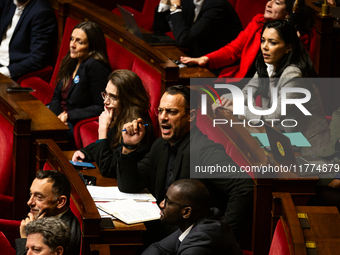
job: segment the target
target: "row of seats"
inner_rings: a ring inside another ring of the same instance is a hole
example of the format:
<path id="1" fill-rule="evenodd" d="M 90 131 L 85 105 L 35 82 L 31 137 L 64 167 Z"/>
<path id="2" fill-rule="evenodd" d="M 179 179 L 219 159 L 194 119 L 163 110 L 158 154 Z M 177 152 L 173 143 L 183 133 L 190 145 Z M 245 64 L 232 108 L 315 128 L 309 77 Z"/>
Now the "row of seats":
<path id="1" fill-rule="evenodd" d="M 150 95 L 150 105 L 151 103 L 150 114 L 155 130 L 158 130 L 158 122 L 153 110 L 159 104 L 161 89 L 161 75 L 157 71 L 131 52 L 119 45 L 109 38 L 106 38 L 107 50 L 112 70 L 123 69 L 128 69 L 134 71 L 142 80 L 146 88 Z M 22 81 L 20 84 L 23 87 L 31 87 L 36 90 L 32 94 L 34 96 L 45 104 L 49 103 L 53 97 L 54 89 L 56 85 L 56 79 L 61 61 L 67 53 L 69 49 L 69 39 L 73 29 L 79 22 L 71 18 L 67 18 L 62 42 L 53 75 L 49 83 L 38 77 L 31 77 Z M 77 148 L 83 148 L 96 138 L 97 128 L 97 117 L 81 121 L 74 127 L 74 135 Z M 89 135 L 92 139 L 87 139 Z"/>

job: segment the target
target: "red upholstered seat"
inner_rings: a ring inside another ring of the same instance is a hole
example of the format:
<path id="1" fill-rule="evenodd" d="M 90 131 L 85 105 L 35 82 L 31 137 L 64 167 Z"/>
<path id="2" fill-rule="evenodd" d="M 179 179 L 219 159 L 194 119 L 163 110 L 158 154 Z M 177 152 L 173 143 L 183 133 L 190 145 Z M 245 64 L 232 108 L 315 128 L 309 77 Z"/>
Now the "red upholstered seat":
<path id="1" fill-rule="evenodd" d="M 0 230 L 6 237 L 12 247 L 15 247 L 15 239 L 20 238 L 20 234 L 19 229 L 21 221 L 13 220 L 8 220 L 0 219 Z M 5 254 L 7 255 L 7 253 L 3 253 L 1 249 L 0 252 L 0 254 Z"/>
<path id="2" fill-rule="evenodd" d="M 135 56 L 135 55 L 123 47 L 106 37 L 107 51 L 112 70 L 121 69 L 127 69 L 131 70 Z"/>
<path id="3" fill-rule="evenodd" d="M 208 125 L 212 123 L 211 121 L 207 115 L 202 115 L 200 111 L 199 109 L 196 116 L 197 126 L 201 131 L 204 134 L 211 140 L 212 140 L 217 143 L 221 143 L 225 148 L 226 152 L 233 160 L 237 165 L 242 166 L 249 166 L 248 162 L 246 160 L 243 156 L 232 143 L 219 128 L 215 127 L 214 129 L 211 125 Z M 254 177 L 254 173 L 249 173 L 249 174 L 253 179 Z"/>
<path id="4" fill-rule="evenodd" d="M 66 54 L 69 50 L 69 42 L 71 33 L 73 29 L 79 22 L 71 18 L 67 18 L 64 31 L 62 42 L 59 52 L 57 60 L 52 77 L 49 83 L 38 77 L 31 77 L 22 81 L 20 84 L 23 87 L 32 87 L 35 91 L 31 93 L 34 96 L 45 104 L 48 104 L 51 100 L 53 96 L 57 74 L 58 74 L 61 61 Z"/>
<path id="5" fill-rule="evenodd" d="M 292 248 L 293 246 L 291 236 L 289 232 L 288 228 L 284 228 L 283 224 L 286 224 L 280 220 L 282 219 L 280 219 L 277 224 L 275 230 L 272 241 L 269 253 L 269 255 L 288 255 L 295 254 L 290 252 L 289 247 L 289 242 Z"/>
<path id="6" fill-rule="evenodd" d="M 78 122 L 74 127 L 74 139 L 76 147 L 79 149 L 83 148 L 90 144 L 90 143 L 95 142 L 98 138 L 98 129 L 99 125 L 98 121 L 98 117 L 94 117 L 94 118 L 85 119 Z"/>
<path id="7" fill-rule="evenodd" d="M 11 245 L 4 234 L 1 231 L 0 233 L 0 248 L 1 254 L 11 255 L 15 255 L 16 254 L 15 250 Z"/>
<path id="8" fill-rule="evenodd" d="M 0 158 L 1 162 L 0 167 L 0 178 L 1 182 L 0 189 L 0 204 L 1 208 L 0 213 L 0 218 L 6 219 L 10 219 L 12 217 L 13 197 L 11 197 L 11 188 L 13 169 L 13 125 L 9 122 L 0 114 L 0 121 L 1 125 L 0 132 Z"/>
<path id="9" fill-rule="evenodd" d="M 158 107 L 161 96 L 161 75 L 157 71 L 140 59 L 139 58 L 135 58 L 132 69 L 133 73 L 134 72 L 140 77 L 143 82 L 144 86 L 149 93 L 150 97 L 150 111 L 149 111 L 151 119 L 153 123 L 154 128 L 157 138 L 159 134 L 159 130 L 158 119 L 154 112 L 154 108 Z"/>
<path id="10" fill-rule="evenodd" d="M 251 0 L 237 0 L 235 5 L 234 6 L 235 9 L 241 21 L 243 27 L 244 29 L 253 18 L 256 15 L 260 13 L 264 13 L 265 7 L 267 0 L 259 0 L 255 1 Z"/>

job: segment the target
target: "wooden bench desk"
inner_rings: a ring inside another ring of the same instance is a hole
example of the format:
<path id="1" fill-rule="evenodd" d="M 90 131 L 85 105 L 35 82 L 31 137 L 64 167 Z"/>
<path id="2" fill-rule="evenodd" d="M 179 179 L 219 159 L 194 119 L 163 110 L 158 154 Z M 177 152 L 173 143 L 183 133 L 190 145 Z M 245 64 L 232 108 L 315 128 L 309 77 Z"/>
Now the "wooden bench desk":
<path id="1" fill-rule="evenodd" d="M 35 177 L 35 165 L 36 145 L 35 140 L 41 138 L 50 138 L 55 140 L 61 146 L 67 144 L 67 137 L 66 135 L 69 128 L 58 119 L 56 115 L 52 112 L 41 102 L 29 93 L 25 92 L 7 92 L 7 87 L 19 87 L 19 85 L 12 80 L 1 74 L 0 75 L 0 95 L 2 102 L 13 109 L 13 112 L 24 112 L 29 120 L 29 128 L 27 128 L 26 135 L 29 140 L 27 147 L 19 143 L 20 139 L 15 139 L 13 145 L 14 149 L 20 151 L 13 154 L 14 161 L 26 165 L 21 168 L 25 174 L 19 174 L 20 178 L 24 178 L 27 184 L 23 185 L 18 185 L 18 183 L 13 187 L 15 191 L 20 193 L 20 197 L 15 204 L 20 200 L 21 206 L 18 205 L 20 209 L 14 211 L 14 219 L 20 220 L 27 214 L 28 208 L 26 204 L 28 200 L 28 193 L 31 183 Z M 19 137 L 17 132 L 22 132 L 22 130 L 14 130 L 15 137 Z M 24 156 L 20 154 L 26 155 L 30 158 L 26 161 Z M 11 113 L 9 109 L 7 113 Z M 21 137 L 24 134 L 20 134 Z"/>
<path id="2" fill-rule="evenodd" d="M 162 92 L 169 86 L 179 84 L 189 85 L 190 81 L 190 78 L 199 77 L 216 77 L 210 71 L 205 68 L 196 66 L 194 67 L 180 68 L 169 59 L 175 60 L 182 56 L 186 55 L 175 46 L 152 46 L 142 40 L 129 32 L 125 29 L 123 18 L 115 14 L 90 2 L 78 0 L 51 0 L 53 8 L 58 11 L 58 37 L 60 41 L 59 44 L 60 45 L 67 16 L 79 21 L 91 20 L 99 24 L 102 28 L 105 35 L 112 40 L 140 58 L 160 73 L 162 81 Z"/>
<path id="3" fill-rule="evenodd" d="M 142 236 L 146 229 L 143 223 L 128 225 L 118 220 L 113 220 L 115 228 L 113 229 L 104 229 L 100 228 L 100 224 L 101 218 L 94 202 L 86 187 L 82 181 L 78 173 L 68 160 L 72 158 L 74 151 L 68 151 L 62 152 L 60 148 L 56 145 L 54 141 L 49 139 L 41 139 L 37 141 L 38 147 L 36 165 L 37 163 L 36 169 L 42 169 L 46 162 L 51 167 L 65 174 L 70 182 L 72 188 L 71 197 L 75 205 L 80 214 L 82 229 L 82 254 L 87 255 L 91 254 L 90 247 L 91 244 L 109 244 L 116 248 L 117 254 L 125 255 L 126 254 L 134 254 L 141 245 L 142 247 Z M 95 169 L 79 170 L 80 173 L 97 177 L 97 186 L 114 186 L 118 184 L 115 179 L 103 177 L 100 173 L 99 169 L 96 167 Z"/>
<path id="4" fill-rule="evenodd" d="M 293 247 L 291 247 L 295 252 L 299 249 L 316 249 L 318 255 L 336 255 L 340 254 L 339 246 L 340 244 L 340 234 L 339 230 L 340 226 L 340 216 L 337 208 L 330 206 L 295 206 L 290 193 L 273 192 L 272 225 L 272 233 L 279 218 L 281 218 L 289 228 Z M 298 214 L 302 214 L 309 224 L 309 228 L 302 228 L 299 219 Z"/>

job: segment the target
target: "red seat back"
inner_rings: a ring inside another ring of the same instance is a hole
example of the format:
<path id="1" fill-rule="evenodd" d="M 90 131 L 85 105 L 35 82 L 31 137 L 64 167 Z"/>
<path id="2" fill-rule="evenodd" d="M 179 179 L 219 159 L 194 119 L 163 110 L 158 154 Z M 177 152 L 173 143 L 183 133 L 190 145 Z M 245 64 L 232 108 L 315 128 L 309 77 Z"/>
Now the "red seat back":
<path id="1" fill-rule="evenodd" d="M 143 82 L 144 86 L 149 93 L 150 97 L 150 108 L 149 112 L 154 128 L 156 135 L 158 138 L 159 130 L 158 119 L 154 112 L 154 108 L 158 108 L 161 95 L 161 75 L 157 71 L 140 59 L 139 58 L 135 58 L 132 69 L 133 73 L 134 72 L 140 77 Z"/>
<path id="2" fill-rule="evenodd" d="M 5 195 L 11 195 L 11 188 L 13 168 L 13 126 L 11 123 L 0 114 L 0 121 L 1 125 L 0 132 L 0 142 L 1 146 L 0 151 L 0 158 L 1 162 L 0 167 L 0 178 L 1 182 L 0 189 L 0 194 Z"/>
<path id="3" fill-rule="evenodd" d="M 275 230 L 272 241 L 269 253 L 269 255 L 290 255 L 295 253 L 291 253 L 289 247 L 289 242 L 291 247 L 293 247 L 292 239 L 288 228 L 283 226 L 284 222 L 280 221 L 282 220 L 280 219 L 277 224 Z"/>
<path id="4" fill-rule="evenodd" d="M 65 27 L 63 35 L 62 42 L 60 47 L 58 56 L 54 70 L 50 83 L 50 86 L 55 87 L 56 84 L 55 83 L 60 67 L 61 60 L 63 59 L 68 52 L 69 51 L 69 47 L 70 37 L 74 27 L 80 22 L 78 21 L 77 21 L 69 17 L 68 17 L 66 21 Z"/>
<path id="5" fill-rule="evenodd" d="M 19 229 L 20 227 L 21 221 L 11 220 L 0 219 L 0 233 L 2 233 L 6 238 L 12 247 L 15 247 L 15 239 L 20 238 L 20 233 Z M 7 253 L 2 251 L 1 243 L 0 246 L 0 254 L 5 254 L 7 255 Z"/>
<path id="6" fill-rule="evenodd" d="M 204 134 L 211 140 L 212 140 L 217 143 L 221 143 L 225 148 L 226 152 L 233 160 L 237 165 L 242 166 L 249 166 L 249 164 L 243 156 L 233 144 L 218 127 L 212 127 L 212 122 L 207 115 L 202 115 L 200 110 L 198 110 L 197 113 L 196 118 L 196 122 L 197 126 L 201 131 Z M 249 174 L 253 179 L 254 177 L 254 173 L 249 173 Z"/>
<path id="7" fill-rule="evenodd" d="M 255 16 L 260 13 L 263 14 L 265 9 L 265 6 L 267 2 L 267 0 L 256 0 L 258 1 L 250 0 L 238 0 L 236 4 L 235 9 L 241 21 L 243 28 L 245 28 L 253 18 Z"/>
<path id="8" fill-rule="evenodd" d="M 15 255 L 16 253 L 14 249 L 9 242 L 6 237 L 1 231 L 0 233 L 0 249 L 2 254 L 11 255 Z"/>

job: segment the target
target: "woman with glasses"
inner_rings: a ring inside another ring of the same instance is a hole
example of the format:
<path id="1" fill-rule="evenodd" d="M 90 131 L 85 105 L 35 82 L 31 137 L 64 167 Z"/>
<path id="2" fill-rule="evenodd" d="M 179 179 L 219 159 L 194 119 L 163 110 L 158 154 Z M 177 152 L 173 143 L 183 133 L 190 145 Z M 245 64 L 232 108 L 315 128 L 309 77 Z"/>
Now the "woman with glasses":
<path id="1" fill-rule="evenodd" d="M 152 122 L 149 113 L 150 104 L 149 95 L 144 86 L 141 80 L 134 72 L 127 70 L 116 70 L 110 74 L 106 89 L 101 94 L 104 101 L 104 110 L 99 117 L 98 140 L 84 148 L 75 152 L 72 158 L 73 161 L 95 161 L 103 176 L 116 178 L 116 170 L 117 160 L 124 144 L 124 147 L 133 149 L 137 148 L 136 153 L 142 158 L 148 151 L 155 137 Z M 142 141 L 136 145 L 131 145 L 125 144 L 122 138 L 123 125 L 138 118 L 142 118 L 143 124 L 147 124 L 146 129 L 146 133 Z"/>
<path id="2" fill-rule="evenodd" d="M 107 78 L 111 71 L 106 49 L 106 41 L 102 30 L 100 26 L 93 22 L 87 21 L 79 24 L 73 29 L 70 40 L 68 53 L 61 62 L 60 69 L 57 78 L 57 83 L 52 100 L 49 107 L 58 117 L 60 120 L 70 127 L 70 140 L 72 137 L 74 124 L 83 119 L 98 116 L 101 112 L 103 108 L 103 102 L 100 94 L 105 88 L 107 82 Z"/>

